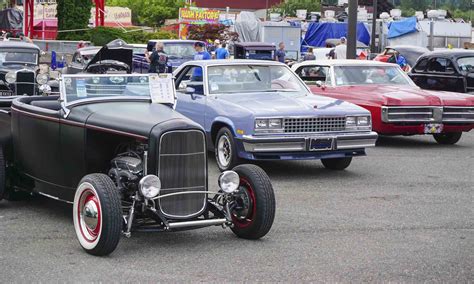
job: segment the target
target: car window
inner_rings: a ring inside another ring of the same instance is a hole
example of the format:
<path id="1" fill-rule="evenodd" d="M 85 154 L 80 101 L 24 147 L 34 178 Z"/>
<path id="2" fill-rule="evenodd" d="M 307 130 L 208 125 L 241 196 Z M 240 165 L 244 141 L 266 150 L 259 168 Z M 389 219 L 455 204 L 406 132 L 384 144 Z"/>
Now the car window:
<path id="1" fill-rule="evenodd" d="M 440 58 L 434 58 L 429 62 L 428 71 L 434 73 L 454 73 L 454 68 L 452 63 L 451 60 L 444 58 L 438 57 Z"/>
<path id="2" fill-rule="evenodd" d="M 329 67 L 327 66 L 321 66 L 313 65 L 311 66 L 303 66 L 297 69 L 296 71 L 297 75 L 301 78 L 309 85 L 315 85 L 317 81 L 326 82 L 327 85 L 328 83 L 328 79 L 330 84 L 330 78 Z"/>
<path id="3" fill-rule="evenodd" d="M 190 66 L 182 71 L 181 76 L 180 74 L 176 83 L 177 89 L 177 91 L 181 92 L 185 92 L 187 87 L 191 87 L 195 89 L 195 94 L 203 94 L 204 92 L 203 88 L 202 67 L 198 66 Z"/>
<path id="4" fill-rule="evenodd" d="M 422 72 L 426 71 L 426 69 L 428 65 L 429 59 L 427 58 L 423 58 L 425 59 L 420 60 L 413 69 L 417 72 Z"/>
<path id="5" fill-rule="evenodd" d="M 75 53 L 74 54 L 72 60 L 72 62 L 79 63 L 81 63 L 81 57 L 79 53 L 77 52 Z"/>
<path id="6" fill-rule="evenodd" d="M 464 57 L 457 59 L 457 63 L 458 65 L 460 70 L 470 72 L 474 72 L 474 57 L 470 56 L 472 57 Z"/>
<path id="7" fill-rule="evenodd" d="M 334 68 L 336 84 L 337 86 L 354 85 L 372 85 L 376 84 L 393 85 L 407 85 L 411 84 L 411 81 L 398 66 L 364 66 L 335 66 Z"/>
<path id="8" fill-rule="evenodd" d="M 22 64 L 37 65 L 38 55 L 36 52 L 28 50 L 2 51 L 4 50 L 0 51 L 0 65 L 6 66 L 15 65 L 24 65 Z"/>
<path id="9" fill-rule="evenodd" d="M 288 67 L 279 65 L 257 65 L 243 64 L 239 65 L 218 66 L 212 66 L 208 67 L 208 85 L 210 94 L 239 94 L 243 92 L 284 92 L 290 95 L 300 95 L 307 94 L 307 88 L 299 79 Z"/>

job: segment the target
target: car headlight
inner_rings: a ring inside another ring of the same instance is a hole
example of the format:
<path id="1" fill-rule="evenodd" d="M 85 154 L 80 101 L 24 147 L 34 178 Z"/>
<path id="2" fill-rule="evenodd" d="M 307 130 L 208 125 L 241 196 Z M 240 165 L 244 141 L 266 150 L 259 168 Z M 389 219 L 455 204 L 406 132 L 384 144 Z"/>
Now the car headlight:
<path id="1" fill-rule="evenodd" d="M 267 131 L 274 132 L 277 130 L 281 130 L 283 125 L 282 120 L 281 118 L 272 118 L 268 119 L 256 119 L 255 122 L 255 130 L 258 131 Z"/>
<path id="2" fill-rule="evenodd" d="M 231 193 L 235 192 L 238 188 L 240 184 L 240 178 L 238 174 L 234 171 L 224 171 L 219 177 L 218 181 L 219 185 L 220 188 L 226 193 Z"/>
<path id="3" fill-rule="evenodd" d="M 39 85 L 43 85 L 47 83 L 49 79 L 49 78 L 47 74 L 38 74 L 36 78 L 36 80 Z"/>
<path id="4" fill-rule="evenodd" d="M 346 127 L 353 127 L 357 126 L 357 117 L 353 116 L 349 116 L 347 117 L 346 118 Z"/>
<path id="5" fill-rule="evenodd" d="M 357 118 L 357 126 L 369 126 L 370 124 L 370 117 L 366 116 L 361 116 Z"/>
<path id="6" fill-rule="evenodd" d="M 9 83 L 10 84 L 15 83 L 16 81 L 16 72 L 12 71 L 10 72 L 8 72 L 5 76 L 5 81 Z"/>
<path id="7" fill-rule="evenodd" d="M 150 199 L 156 197 L 159 193 L 161 189 L 161 183 L 160 178 L 154 175 L 147 175 L 140 180 L 139 185 L 139 190 L 142 195 L 147 199 Z"/>
<path id="8" fill-rule="evenodd" d="M 258 130 L 264 129 L 268 129 L 268 119 L 256 119 L 255 122 L 255 129 Z"/>
<path id="9" fill-rule="evenodd" d="M 280 119 L 269 119 L 268 126 L 271 129 L 281 129 L 282 127 L 282 120 Z"/>

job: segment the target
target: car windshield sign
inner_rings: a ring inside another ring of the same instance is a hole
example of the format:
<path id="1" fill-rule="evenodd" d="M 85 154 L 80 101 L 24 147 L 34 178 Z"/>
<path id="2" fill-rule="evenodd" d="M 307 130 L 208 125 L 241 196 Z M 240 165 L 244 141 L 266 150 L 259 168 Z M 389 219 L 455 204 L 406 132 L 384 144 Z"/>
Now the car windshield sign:
<path id="1" fill-rule="evenodd" d="M 80 100 L 111 97 L 132 97 L 149 99 L 151 98 L 150 85 L 150 75 L 140 74 L 132 75 L 128 74 L 106 75 L 89 75 L 63 75 L 61 96 L 65 103 L 68 104 Z"/>
<path id="2" fill-rule="evenodd" d="M 307 89 L 297 76 L 285 66 L 273 65 L 243 65 L 209 66 L 208 71 L 209 94 L 228 94 L 232 93 L 239 94 L 243 92 L 283 92 L 296 95 L 303 95 L 307 94 Z"/>
<path id="3" fill-rule="evenodd" d="M 401 69 L 395 66 L 338 66 L 334 67 L 336 86 L 355 85 L 375 85 L 379 84 L 388 85 L 410 85 L 411 83 L 410 79 L 405 75 Z"/>
<path id="4" fill-rule="evenodd" d="M 15 52 L 11 51 L 0 51 L 0 64 L 4 66 L 19 64 L 27 64 L 36 65 L 37 63 L 37 53 L 32 52 L 16 51 Z"/>

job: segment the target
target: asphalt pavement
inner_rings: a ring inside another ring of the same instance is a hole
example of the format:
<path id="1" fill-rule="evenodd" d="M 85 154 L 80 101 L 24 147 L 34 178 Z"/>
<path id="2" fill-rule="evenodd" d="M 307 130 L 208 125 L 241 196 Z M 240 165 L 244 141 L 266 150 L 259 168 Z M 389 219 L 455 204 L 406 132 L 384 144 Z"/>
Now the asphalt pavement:
<path id="1" fill-rule="evenodd" d="M 130 239 L 122 238 L 117 250 L 109 257 L 93 257 L 82 251 L 74 234 L 71 206 L 44 198 L 18 202 L 0 201 L 0 282 L 133 282 L 197 282 L 240 282 L 244 281 L 287 282 L 367 282 L 393 281 L 414 282 L 474 282 L 474 133 L 468 133 L 456 146 L 437 145 L 431 137 L 382 137 L 375 148 L 368 150 L 368 157 L 355 158 L 347 171 L 337 172 L 328 171 L 317 161 L 259 163 L 270 176 L 276 193 L 277 207 L 275 223 L 267 236 L 257 241 L 238 239 L 230 230 L 217 227 L 174 233 L 134 233 Z M 210 187 L 215 188 L 219 172 L 212 157 L 210 163 Z"/>

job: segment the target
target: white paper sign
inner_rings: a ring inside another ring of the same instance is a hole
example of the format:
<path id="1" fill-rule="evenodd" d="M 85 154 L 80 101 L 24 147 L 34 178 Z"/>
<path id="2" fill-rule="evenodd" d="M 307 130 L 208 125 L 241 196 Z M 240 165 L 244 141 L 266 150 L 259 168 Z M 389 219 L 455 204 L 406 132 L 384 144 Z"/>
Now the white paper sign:
<path id="1" fill-rule="evenodd" d="M 174 84 L 173 75 L 171 74 L 150 74 L 149 76 L 150 92 L 152 103 L 165 103 L 174 104 L 175 102 L 176 93 Z"/>

